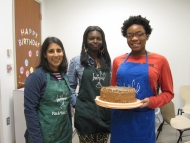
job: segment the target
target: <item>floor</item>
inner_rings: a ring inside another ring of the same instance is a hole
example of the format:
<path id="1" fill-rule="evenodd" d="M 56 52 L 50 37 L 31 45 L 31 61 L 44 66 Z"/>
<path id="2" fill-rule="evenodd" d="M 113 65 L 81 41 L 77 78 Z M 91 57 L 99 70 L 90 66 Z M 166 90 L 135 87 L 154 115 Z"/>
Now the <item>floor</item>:
<path id="1" fill-rule="evenodd" d="M 167 124 L 165 123 L 161 132 L 158 138 L 156 143 L 177 143 L 178 138 L 179 136 L 179 132 Z M 189 131 L 185 131 L 183 134 L 182 141 L 178 142 L 181 143 L 190 143 L 190 129 Z M 73 137 L 72 143 L 79 143 L 79 140 L 77 134 L 75 133 Z M 107 142 L 110 143 L 110 141 Z"/>

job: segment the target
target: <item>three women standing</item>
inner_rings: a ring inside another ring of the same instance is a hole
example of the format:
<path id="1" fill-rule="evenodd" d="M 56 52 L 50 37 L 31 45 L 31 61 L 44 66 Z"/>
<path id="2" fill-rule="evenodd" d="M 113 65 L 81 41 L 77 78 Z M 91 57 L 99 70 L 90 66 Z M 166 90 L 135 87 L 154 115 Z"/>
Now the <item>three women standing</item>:
<path id="1" fill-rule="evenodd" d="M 81 54 L 71 59 L 68 72 L 69 84 L 65 75 L 67 71 L 67 62 L 66 57 L 62 43 L 56 38 L 51 37 L 46 39 L 42 45 L 41 60 L 37 69 L 27 79 L 25 84 L 24 99 L 25 114 L 27 126 L 26 139 L 29 142 L 41 143 L 42 142 L 55 142 L 70 143 L 72 139 L 72 131 L 71 127 L 69 102 L 71 93 L 73 98 L 72 103 L 75 110 L 74 124 L 81 143 L 107 143 L 110 131 L 110 117 L 111 119 L 111 143 L 155 143 L 155 118 L 154 109 L 168 103 L 174 97 L 172 76 L 167 59 L 161 55 L 147 51 L 145 47 L 152 30 L 148 20 L 140 16 L 132 16 L 123 23 L 122 30 L 122 34 L 127 40 L 128 45 L 131 49 L 131 53 L 122 55 L 114 59 L 113 63 L 111 84 L 121 86 L 128 85 L 137 89 L 137 97 L 143 103 L 140 108 L 128 110 L 112 110 L 112 118 L 110 109 L 103 108 L 97 105 L 94 100 L 100 93 L 101 86 L 110 86 L 111 60 L 108 51 L 103 30 L 97 26 L 90 26 L 84 31 Z M 159 83 L 162 92 L 157 95 L 156 88 Z M 76 89 L 79 84 L 79 91 L 77 96 Z M 71 91 L 69 87 L 70 82 Z M 74 99 L 76 96 L 77 100 Z"/>

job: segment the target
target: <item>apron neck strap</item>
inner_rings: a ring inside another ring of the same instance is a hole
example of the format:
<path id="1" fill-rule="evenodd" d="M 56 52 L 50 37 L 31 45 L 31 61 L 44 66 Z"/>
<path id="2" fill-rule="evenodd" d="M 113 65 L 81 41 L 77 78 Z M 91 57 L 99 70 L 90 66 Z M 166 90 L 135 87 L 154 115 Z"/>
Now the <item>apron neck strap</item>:
<path id="1" fill-rule="evenodd" d="M 50 74 L 48 73 L 46 73 L 47 77 L 47 81 L 50 81 Z"/>
<path id="2" fill-rule="evenodd" d="M 146 51 L 145 50 L 146 54 L 146 65 L 148 62 L 148 52 Z M 131 54 L 131 51 L 126 57 L 124 61 L 125 63 Z"/>

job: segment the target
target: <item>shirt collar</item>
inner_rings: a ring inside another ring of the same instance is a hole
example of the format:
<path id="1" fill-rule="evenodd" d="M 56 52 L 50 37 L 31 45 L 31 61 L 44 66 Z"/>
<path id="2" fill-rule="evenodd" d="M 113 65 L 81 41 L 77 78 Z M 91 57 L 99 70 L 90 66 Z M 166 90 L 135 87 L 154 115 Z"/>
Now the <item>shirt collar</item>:
<path id="1" fill-rule="evenodd" d="M 95 66 L 96 65 L 94 60 L 93 59 L 90 55 L 87 56 L 89 57 L 88 64 L 90 66 Z"/>

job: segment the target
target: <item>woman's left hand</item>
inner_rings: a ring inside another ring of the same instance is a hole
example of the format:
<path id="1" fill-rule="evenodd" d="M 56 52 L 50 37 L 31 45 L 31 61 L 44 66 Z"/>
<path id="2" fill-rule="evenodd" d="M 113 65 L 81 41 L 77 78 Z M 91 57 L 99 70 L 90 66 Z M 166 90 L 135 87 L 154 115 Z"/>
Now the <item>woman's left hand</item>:
<path id="1" fill-rule="evenodd" d="M 138 108 L 143 108 L 148 106 L 149 104 L 149 98 L 144 98 L 146 99 L 141 100 L 141 103 L 144 103 Z"/>

